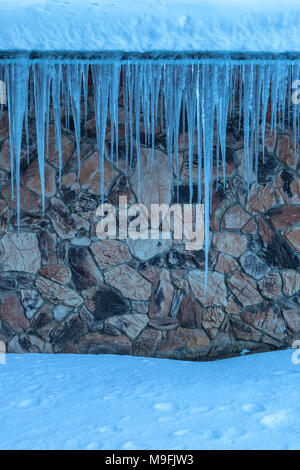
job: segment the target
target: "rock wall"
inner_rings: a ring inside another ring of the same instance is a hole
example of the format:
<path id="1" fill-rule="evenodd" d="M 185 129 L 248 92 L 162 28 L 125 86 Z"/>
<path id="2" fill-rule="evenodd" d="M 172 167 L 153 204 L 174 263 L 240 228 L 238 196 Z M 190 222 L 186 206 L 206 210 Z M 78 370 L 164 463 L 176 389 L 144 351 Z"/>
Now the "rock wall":
<path id="1" fill-rule="evenodd" d="M 29 120 L 29 162 L 27 156 L 25 135 L 23 140 L 22 161 L 20 235 L 17 234 L 16 201 L 11 198 L 8 111 L 4 109 L 0 125 L 0 340 L 5 342 L 8 352 L 99 353 L 128 354 L 194 360 L 214 358 L 237 354 L 244 350 L 260 351 L 289 346 L 294 338 L 300 338 L 300 158 L 293 150 L 293 137 L 290 128 L 274 137 L 267 126 L 264 161 L 260 157 L 257 186 L 252 182 L 248 195 L 245 178 L 243 136 L 238 125 L 238 118 L 229 120 L 227 131 L 226 187 L 214 183 L 211 222 L 211 246 L 209 254 L 208 289 L 204 298 L 204 251 L 186 251 L 184 243 L 173 241 L 146 240 L 140 241 L 112 240 L 100 241 L 96 235 L 96 210 L 100 202 L 98 155 L 96 151 L 96 135 L 92 98 L 90 96 L 87 122 L 82 121 L 81 172 L 78 179 L 74 130 L 65 128 L 62 120 L 63 168 L 61 186 L 58 188 L 58 154 L 55 143 L 53 123 L 49 127 L 50 134 L 46 168 L 46 211 L 42 213 L 34 115 Z M 151 147 L 141 146 L 142 203 L 155 202 L 189 202 L 188 177 L 188 147 L 186 135 L 180 135 L 179 171 L 174 163 L 172 176 L 166 153 L 165 133 L 157 128 L 154 169 L 150 171 Z M 135 153 L 132 168 L 126 168 L 123 113 L 120 105 L 119 148 L 119 167 L 110 164 L 110 127 L 107 132 L 104 188 L 107 202 L 117 204 L 120 195 L 126 195 L 131 203 L 137 201 L 137 187 L 138 183 Z M 197 161 L 195 148 L 193 171 L 196 183 Z M 218 170 L 222 179 L 222 166 Z"/>

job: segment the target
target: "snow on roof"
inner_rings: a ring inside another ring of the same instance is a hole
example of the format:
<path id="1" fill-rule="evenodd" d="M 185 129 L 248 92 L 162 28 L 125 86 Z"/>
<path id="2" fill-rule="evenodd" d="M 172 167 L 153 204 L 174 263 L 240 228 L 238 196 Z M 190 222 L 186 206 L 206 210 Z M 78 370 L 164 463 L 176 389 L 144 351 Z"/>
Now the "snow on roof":
<path id="1" fill-rule="evenodd" d="M 138 0 L 0 0 L 0 51 L 16 50 L 37 51 L 111 51 L 137 52 L 164 51 L 200 51 L 269 52 L 300 52 L 300 0 Z"/>

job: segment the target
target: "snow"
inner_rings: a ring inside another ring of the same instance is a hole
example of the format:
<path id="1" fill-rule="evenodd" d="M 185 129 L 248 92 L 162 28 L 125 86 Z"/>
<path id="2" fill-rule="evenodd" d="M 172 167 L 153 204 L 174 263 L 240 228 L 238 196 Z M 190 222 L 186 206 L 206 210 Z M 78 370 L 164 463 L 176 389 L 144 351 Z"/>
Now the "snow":
<path id="1" fill-rule="evenodd" d="M 273 52 L 300 51 L 300 37 L 299 33 L 300 11 L 299 0 L 121 0 L 1 0 L 0 11 L 1 50 L 52 51 L 62 50 L 67 51 L 132 51 L 136 52 L 155 51 L 232 51 Z"/>
<path id="2" fill-rule="evenodd" d="M 1 415 L 0 442 L 1 449 L 300 449 L 299 365 L 292 363 L 292 350 L 255 354 L 211 362 L 186 362 L 151 358 L 105 355 L 7 355 L 6 365 L 0 365 L 0 411 Z"/>

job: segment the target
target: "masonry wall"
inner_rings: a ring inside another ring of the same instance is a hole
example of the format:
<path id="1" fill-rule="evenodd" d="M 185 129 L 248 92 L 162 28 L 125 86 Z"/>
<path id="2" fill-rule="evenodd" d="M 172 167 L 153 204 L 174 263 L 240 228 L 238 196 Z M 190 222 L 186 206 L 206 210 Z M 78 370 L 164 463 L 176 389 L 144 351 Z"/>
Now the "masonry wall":
<path id="1" fill-rule="evenodd" d="M 112 240 L 100 241 L 96 235 L 96 210 L 100 202 L 99 187 L 99 169 L 92 100 L 90 95 L 87 122 L 82 121 L 81 174 L 78 180 L 74 132 L 66 130 L 62 117 L 63 169 L 61 187 L 58 187 L 58 158 L 52 121 L 49 130 L 50 134 L 46 170 L 46 212 L 42 213 L 34 115 L 30 120 L 30 142 L 28 163 L 25 136 L 23 140 L 20 235 L 17 234 L 16 202 L 11 198 L 10 175 L 10 161 L 7 112 L 4 108 L 0 126 L 0 340 L 5 342 L 8 352 L 99 353 L 128 354 L 194 360 L 210 359 L 237 354 L 244 350 L 261 351 L 290 346 L 293 338 L 300 338 L 300 158 L 293 150 L 293 137 L 290 129 L 274 138 L 267 127 L 264 163 L 260 157 L 257 186 L 253 183 L 247 196 L 244 159 L 243 136 L 238 126 L 238 118 L 229 120 L 227 135 L 226 188 L 214 182 L 211 222 L 211 246 L 209 254 L 208 290 L 204 299 L 204 251 L 186 251 L 184 242 L 151 240 L 134 241 Z M 171 171 L 166 153 L 165 133 L 159 128 L 156 135 L 154 168 L 151 172 L 152 149 L 142 145 L 141 156 L 142 202 L 147 205 L 154 203 L 188 202 L 188 144 L 183 132 L 180 137 L 179 174 L 174 163 Z M 138 181 L 135 157 L 131 168 L 125 168 L 124 123 L 120 96 L 119 167 L 110 164 L 110 128 L 107 129 L 105 180 L 106 201 L 117 205 L 119 195 L 126 195 L 130 203 L 136 202 Z M 196 185 L 197 161 L 196 148 L 193 170 Z M 218 169 L 222 180 L 222 166 Z"/>

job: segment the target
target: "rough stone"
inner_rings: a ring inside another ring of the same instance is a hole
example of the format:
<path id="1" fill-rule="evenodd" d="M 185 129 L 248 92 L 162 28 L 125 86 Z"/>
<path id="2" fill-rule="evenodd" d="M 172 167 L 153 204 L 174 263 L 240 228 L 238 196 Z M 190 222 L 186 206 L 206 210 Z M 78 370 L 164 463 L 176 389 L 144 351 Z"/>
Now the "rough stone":
<path id="1" fill-rule="evenodd" d="M 75 285 L 78 290 L 87 289 L 99 285 L 99 283 L 103 282 L 103 278 L 94 260 L 87 247 L 79 246 L 71 246 L 68 253 L 69 261 L 72 273 L 72 278 Z"/>
<path id="2" fill-rule="evenodd" d="M 201 327 L 202 317 L 202 309 L 200 305 L 193 296 L 187 294 L 184 295 L 180 304 L 179 310 L 177 316 L 178 321 L 180 326 L 188 328 L 197 328 Z"/>
<path id="3" fill-rule="evenodd" d="M 40 267 L 39 274 L 42 276 L 53 281 L 58 283 L 62 285 L 68 284 L 70 282 L 71 278 L 71 269 L 62 265 L 54 264 L 56 265 L 46 265 L 41 268 Z"/>
<path id="4" fill-rule="evenodd" d="M 166 269 L 162 269 L 159 275 L 154 282 L 149 306 L 149 316 L 151 317 L 164 316 L 168 316 L 172 303 L 174 288 L 172 285 L 170 278 L 170 272 Z"/>
<path id="5" fill-rule="evenodd" d="M 151 284 L 144 278 L 134 269 L 127 265 L 123 265 L 105 272 L 104 274 L 105 280 L 108 284 L 117 289 L 126 297 L 135 300 L 146 300 L 150 298 L 151 292 Z"/>
<path id="6" fill-rule="evenodd" d="M 160 330 L 167 331 L 178 328 L 178 323 L 176 319 L 169 317 L 158 317 L 156 318 L 152 318 L 149 323 L 149 326 L 156 329 Z"/>
<path id="7" fill-rule="evenodd" d="M 21 185 L 19 193 L 20 195 L 20 210 L 30 213 L 36 213 L 40 211 L 42 207 L 42 203 L 40 198 L 35 194 L 31 192 Z M 17 198 L 16 196 L 17 192 L 17 188 L 14 184 L 14 198 L 12 198 L 11 184 L 10 183 L 5 186 L 1 188 L 1 193 L 6 202 L 9 207 L 15 211 L 17 211 Z"/>
<path id="8" fill-rule="evenodd" d="M 17 296 L 14 292 L 4 292 L 1 297 L 1 301 L 0 314 L 1 319 L 8 323 L 14 331 L 18 332 L 24 329 L 29 329 L 30 325 L 24 314 L 24 311 L 22 305 Z"/>
<path id="9" fill-rule="evenodd" d="M 83 161 L 81 168 L 80 177 L 80 181 L 83 188 L 87 190 L 93 194 L 99 195 L 101 194 L 100 177 L 100 173 L 99 154 L 97 150 L 93 154 Z M 104 178 L 103 185 L 104 191 L 105 193 L 112 182 L 118 174 L 113 168 L 109 162 L 104 158 Z"/>
<path id="10" fill-rule="evenodd" d="M 223 253 L 219 253 L 218 259 L 215 268 L 216 271 L 224 274 L 231 272 L 237 269 L 238 269 L 238 262 L 232 257 Z"/>
<path id="11" fill-rule="evenodd" d="M 214 235 L 213 240 L 213 246 L 216 250 L 229 255 L 236 257 L 240 257 L 244 251 L 246 251 L 248 245 L 248 241 L 247 236 L 239 233 L 221 232 Z"/>
<path id="12" fill-rule="evenodd" d="M 281 207 L 270 210 L 267 214 L 270 219 L 272 224 L 276 230 L 280 230 L 293 225 L 299 223 L 300 219 L 300 206 L 290 205 L 286 205 Z"/>
<path id="13" fill-rule="evenodd" d="M 95 242 L 91 245 L 90 249 L 100 269 L 103 269 L 126 262 L 128 262 L 131 258 L 126 244 L 121 242 L 117 240 L 102 240 L 104 241 Z"/>
<path id="14" fill-rule="evenodd" d="M 162 332 L 158 330 L 146 327 L 141 333 L 137 339 L 134 345 L 134 349 L 133 351 L 135 356 L 148 356 L 153 357 L 158 349 L 162 339 Z"/>
<path id="15" fill-rule="evenodd" d="M 3 237 L 0 242 L 1 255 L 0 256 L 0 261 L 4 270 L 11 271 L 23 271 L 36 274 L 41 265 L 41 256 L 36 235 L 33 233 L 22 232 L 18 233 L 8 232 Z"/>
<path id="16" fill-rule="evenodd" d="M 210 345 L 210 340 L 204 331 L 200 329 L 189 329 L 180 327 L 175 330 L 168 331 L 166 337 L 163 339 L 158 352 L 159 357 L 178 359 L 197 359 L 207 355 Z"/>
<path id="17" fill-rule="evenodd" d="M 279 135 L 277 144 L 276 153 L 278 157 L 284 165 L 285 165 L 290 168 L 294 168 L 295 170 L 297 163 L 297 158 L 299 158 L 299 155 L 298 150 L 295 154 L 294 143 L 294 138 L 287 135 Z"/>
<path id="18" fill-rule="evenodd" d="M 81 319 L 79 315 L 70 315 L 62 324 L 56 327 L 53 331 L 51 335 L 51 343 L 53 346 L 55 351 L 58 352 L 64 350 L 68 345 L 73 343 L 82 336 L 87 333 L 87 329 L 85 323 Z"/>
<path id="19" fill-rule="evenodd" d="M 130 307 L 128 300 L 123 297 L 116 291 L 112 289 L 108 286 L 104 284 L 102 284 L 94 288 L 82 291 L 82 295 L 86 306 L 89 310 L 94 316 L 96 320 L 104 320 L 112 316 L 117 316 L 124 315 L 129 313 Z"/>
<path id="20" fill-rule="evenodd" d="M 40 196 L 42 196 L 41 182 L 40 177 L 38 160 L 36 159 L 29 165 L 21 179 L 22 182 L 26 188 L 32 191 Z M 45 197 L 49 198 L 55 195 L 56 191 L 56 187 L 55 172 L 54 168 L 45 162 L 44 168 L 45 186 Z"/>
<path id="21" fill-rule="evenodd" d="M 215 338 L 220 327 L 225 317 L 225 312 L 224 314 L 223 310 L 218 307 L 209 307 L 204 310 L 202 317 L 202 325 L 205 330 L 208 334 L 211 339 Z"/>
<path id="22" fill-rule="evenodd" d="M 226 287 L 224 281 L 224 277 L 222 274 L 215 272 L 208 272 L 208 277 L 206 294 L 204 298 L 205 272 L 198 270 L 191 270 L 188 275 L 188 279 L 191 291 L 195 297 L 199 300 L 201 304 L 207 306 L 211 305 L 226 306 L 227 302 L 226 296 L 227 292 Z"/>
<path id="23" fill-rule="evenodd" d="M 270 270 L 270 269 L 266 263 L 262 260 L 254 253 L 253 253 L 249 251 L 243 254 L 240 259 L 240 262 L 242 266 L 246 273 L 250 275 L 256 279 L 259 279 L 266 275 Z"/>
<path id="24" fill-rule="evenodd" d="M 244 307 L 247 306 L 257 304 L 263 300 L 257 289 L 255 281 L 250 277 L 243 273 L 235 272 L 230 274 L 227 280 L 229 287 L 235 296 L 241 303 Z"/>
<path id="25" fill-rule="evenodd" d="M 23 289 L 25 290 L 21 290 L 21 300 L 23 307 L 24 307 L 27 318 L 31 319 L 35 313 L 41 306 L 43 303 L 43 301 L 40 296 L 38 292 L 34 289 Z"/>
<path id="26" fill-rule="evenodd" d="M 222 229 L 233 230 L 239 230 L 244 227 L 244 226 L 249 220 L 251 216 L 239 205 L 237 204 L 232 206 L 226 211 L 222 220 L 222 224 L 221 225 Z"/>
<path id="27" fill-rule="evenodd" d="M 292 247 L 295 250 L 299 253 L 300 253 L 300 227 L 298 228 L 296 227 L 292 229 L 287 229 L 284 233 L 284 237 Z"/>
<path id="28" fill-rule="evenodd" d="M 281 276 L 282 274 L 283 286 L 283 293 L 287 296 L 291 296 L 298 292 L 300 289 L 300 273 L 295 270 L 288 269 L 283 271 L 282 270 Z"/>
<path id="29" fill-rule="evenodd" d="M 254 306 L 250 306 L 245 309 L 242 315 L 242 319 L 247 323 L 257 329 L 278 339 L 282 339 L 286 334 L 286 327 L 284 322 L 280 314 L 280 310 L 276 304 L 266 301 Z"/>
<path id="30" fill-rule="evenodd" d="M 83 301 L 82 297 L 74 290 L 70 288 L 56 283 L 42 276 L 38 276 L 35 284 L 44 299 L 57 304 L 62 304 L 66 306 L 75 307 L 81 305 Z"/>
<path id="31" fill-rule="evenodd" d="M 264 278 L 260 280 L 258 284 L 262 295 L 267 298 L 270 299 L 275 299 L 281 296 L 281 291 L 282 283 L 281 278 L 279 274 L 275 272 L 270 272 L 272 273 L 267 274 Z"/>
<path id="32" fill-rule="evenodd" d="M 251 213 L 266 212 L 270 208 L 276 205 L 284 202 L 281 196 L 279 191 L 273 188 L 270 184 L 262 185 L 257 185 L 253 184 L 250 189 L 250 193 L 246 205 L 246 210 Z"/>
<path id="33" fill-rule="evenodd" d="M 129 339 L 134 340 L 146 326 L 148 324 L 149 320 L 148 316 L 143 314 L 127 314 L 120 316 L 113 316 L 108 319 L 106 323 L 113 327 L 117 328 L 120 332 L 126 335 Z"/>
<path id="34" fill-rule="evenodd" d="M 139 239 L 136 240 L 132 239 L 127 239 L 127 244 L 133 256 L 141 260 L 146 261 L 162 254 L 169 251 L 172 245 L 172 240 L 165 240 L 149 239 L 145 240 Z"/>
<path id="35" fill-rule="evenodd" d="M 91 354 L 108 354 L 129 355 L 131 354 L 132 344 L 128 337 L 122 335 L 120 336 L 112 336 L 105 334 L 94 332 L 87 334 L 81 338 L 77 341 L 71 344 L 66 348 L 64 352 L 70 353 Z"/>

